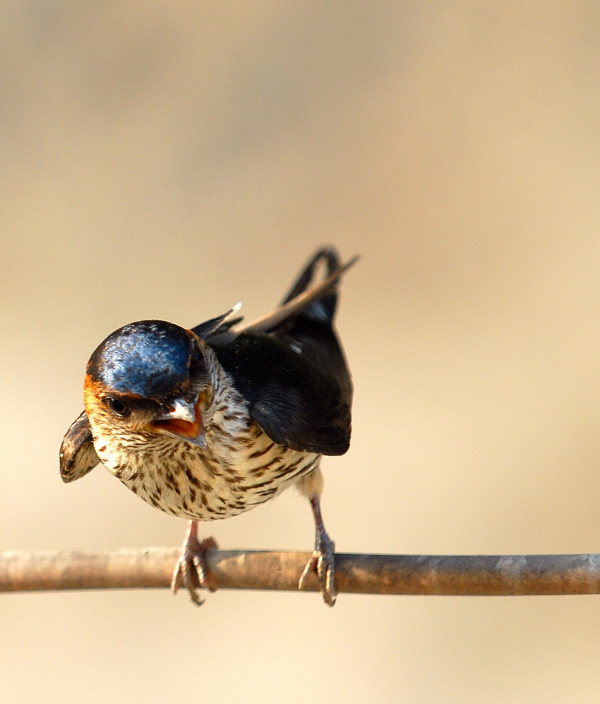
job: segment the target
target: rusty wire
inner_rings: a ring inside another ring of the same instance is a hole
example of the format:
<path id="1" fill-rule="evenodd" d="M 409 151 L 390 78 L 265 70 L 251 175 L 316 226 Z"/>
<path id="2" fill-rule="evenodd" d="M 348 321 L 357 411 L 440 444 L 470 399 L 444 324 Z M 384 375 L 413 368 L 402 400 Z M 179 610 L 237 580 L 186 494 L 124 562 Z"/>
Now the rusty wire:
<path id="1" fill-rule="evenodd" d="M 336 583 L 339 593 L 426 595 L 457 595 L 470 596 L 591 594 L 600 593 L 600 554 L 487 556 L 425 556 L 403 555 L 336 554 Z M 94 552 L 82 551 L 0 552 L 0 592 L 57 590 L 152 588 L 167 588 L 170 583 L 172 571 L 179 554 L 179 548 L 152 548 Z M 280 590 L 295 591 L 309 554 L 298 552 L 242 551 L 214 550 L 208 553 L 208 564 L 216 587 L 222 589 Z M 317 578 L 310 578 L 305 585 L 306 591 L 318 591 Z"/>

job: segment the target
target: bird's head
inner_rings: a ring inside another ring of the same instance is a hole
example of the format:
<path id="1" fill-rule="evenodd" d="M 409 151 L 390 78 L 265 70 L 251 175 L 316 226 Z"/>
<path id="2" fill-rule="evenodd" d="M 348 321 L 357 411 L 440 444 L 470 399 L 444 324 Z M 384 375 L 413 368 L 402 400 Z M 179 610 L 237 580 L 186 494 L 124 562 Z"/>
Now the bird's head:
<path id="1" fill-rule="evenodd" d="M 141 321 L 126 325 L 109 335 L 93 353 L 88 363 L 84 389 L 84 401 L 87 414 L 95 434 L 106 432 L 126 438 L 152 434 L 166 434 L 205 448 L 203 412 L 210 381 L 206 357 L 206 346 L 195 334 L 176 325 L 162 321 Z"/>

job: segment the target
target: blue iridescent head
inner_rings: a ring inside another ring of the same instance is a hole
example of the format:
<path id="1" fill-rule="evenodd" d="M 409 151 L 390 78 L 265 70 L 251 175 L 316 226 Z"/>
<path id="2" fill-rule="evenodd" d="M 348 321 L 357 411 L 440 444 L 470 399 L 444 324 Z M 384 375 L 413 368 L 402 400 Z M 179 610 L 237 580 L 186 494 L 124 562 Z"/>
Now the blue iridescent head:
<path id="1" fill-rule="evenodd" d="M 189 386 L 190 376 L 200 373 L 203 362 L 202 354 L 194 336 L 188 331 L 170 322 L 152 320 L 131 323 L 115 331 L 104 340 L 93 353 L 88 363 L 87 371 L 90 376 L 101 383 L 105 388 L 125 394 L 132 394 L 143 398 L 160 399 L 176 395 Z"/>

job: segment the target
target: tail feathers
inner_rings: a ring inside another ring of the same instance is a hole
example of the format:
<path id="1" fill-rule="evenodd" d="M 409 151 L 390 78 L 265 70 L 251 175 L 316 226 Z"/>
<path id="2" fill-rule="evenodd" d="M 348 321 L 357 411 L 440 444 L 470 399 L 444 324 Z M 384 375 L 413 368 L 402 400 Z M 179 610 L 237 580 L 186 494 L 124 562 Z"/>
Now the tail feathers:
<path id="1" fill-rule="evenodd" d="M 337 301 L 337 284 L 342 275 L 358 260 L 357 255 L 345 264 L 340 266 L 336 251 L 332 248 L 323 248 L 316 253 L 303 270 L 280 306 L 268 314 L 246 326 L 243 331 L 254 332 L 270 332 L 296 319 L 310 319 L 332 324 Z M 326 259 L 327 271 L 325 278 L 319 283 L 312 284 L 317 264 L 322 259 Z"/>
<path id="2" fill-rule="evenodd" d="M 286 329 L 297 320 L 316 321 L 331 326 L 334 318 L 338 293 L 338 283 L 343 274 L 357 261 L 358 257 L 354 257 L 342 266 L 337 251 L 332 247 L 323 247 L 316 252 L 304 268 L 280 305 L 274 310 L 250 323 L 242 324 L 242 317 L 232 317 L 239 309 L 238 305 L 223 315 L 194 327 L 192 331 L 208 342 L 218 344 L 230 342 L 242 333 L 272 333 Z M 317 281 L 317 270 L 320 263 L 324 264 L 325 270 L 321 282 Z"/>
<path id="3" fill-rule="evenodd" d="M 316 278 L 317 268 L 322 263 L 325 268 L 324 281 L 340 267 L 340 259 L 336 250 L 330 246 L 319 249 L 309 261 L 298 277 L 291 289 L 283 300 L 282 305 L 290 302 L 309 289 Z M 303 314 L 323 320 L 333 321 L 337 302 L 337 279 L 323 294 L 312 301 L 302 310 Z"/>

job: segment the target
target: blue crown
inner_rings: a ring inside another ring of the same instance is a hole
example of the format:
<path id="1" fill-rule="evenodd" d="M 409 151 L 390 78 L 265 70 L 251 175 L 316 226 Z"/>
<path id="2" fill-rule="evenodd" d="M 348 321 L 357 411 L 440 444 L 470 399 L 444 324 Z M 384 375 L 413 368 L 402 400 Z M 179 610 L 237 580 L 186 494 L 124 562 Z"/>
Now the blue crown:
<path id="1" fill-rule="evenodd" d="M 108 336 L 92 355 L 88 365 L 88 372 L 101 381 L 105 387 L 123 393 L 134 394 L 144 398 L 160 398 L 171 393 L 189 380 L 190 363 L 194 350 L 194 342 L 189 332 L 179 326 L 163 321 L 141 321 L 126 325 Z"/>

